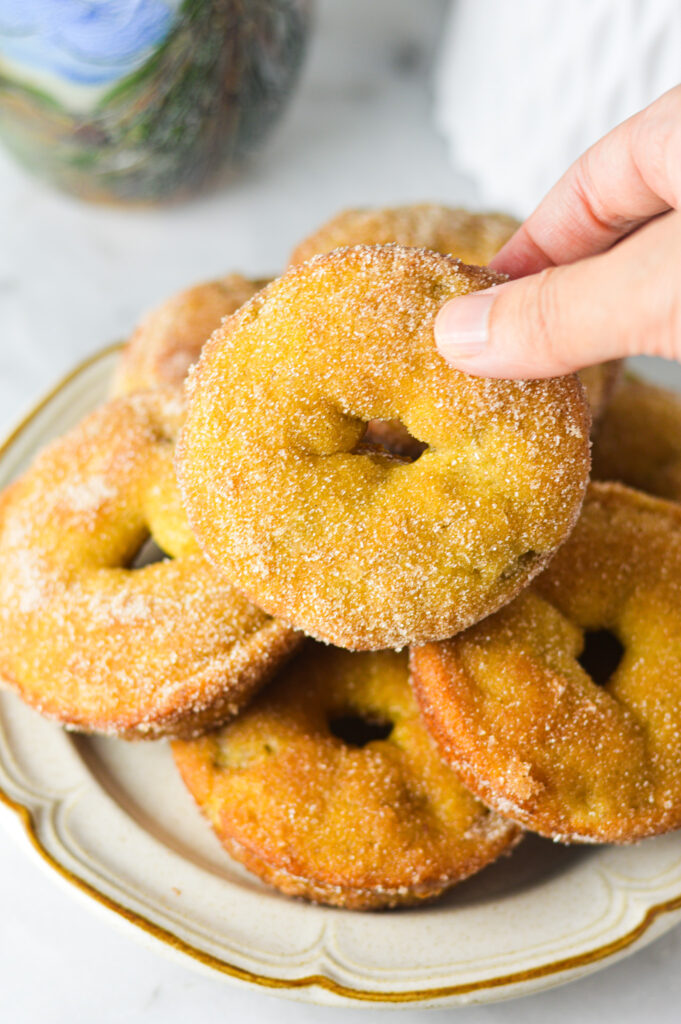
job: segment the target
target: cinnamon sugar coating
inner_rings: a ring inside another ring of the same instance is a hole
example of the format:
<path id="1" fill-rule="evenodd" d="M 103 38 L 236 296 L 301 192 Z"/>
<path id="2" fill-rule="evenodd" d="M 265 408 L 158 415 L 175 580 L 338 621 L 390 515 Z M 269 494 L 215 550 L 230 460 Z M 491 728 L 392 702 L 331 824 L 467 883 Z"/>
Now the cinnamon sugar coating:
<path id="1" fill-rule="evenodd" d="M 350 649 L 378 649 L 448 637 L 507 602 L 542 568 L 573 526 L 582 501 L 589 465 L 589 413 L 581 386 L 574 377 L 526 382 L 472 378 L 447 365 L 434 348 L 433 319 L 447 298 L 489 286 L 499 279 L 490 272 L 426 250 L 378 246 L 339 250 L 292 269 L 253 298 L 213 334 L 189 380 L 189 410 L 177 452 L 178 476 L 192 527 L 205 553 L 234 583 L 262 607 L 316 637 Z M 409 464 L 358 446 L 368 421 L 398 419 L 428 450 Z"/>
<path id="2" fill-rule="evenodd" d="M 348 209 L 336 215 L 300 243 L 292 253 L 290 264 L 298 264 L 314 256 L 345 246 L 386 244 L 391 243 L 428 249 L 460 258 L 465 264 L 486 265 L 512 236 L 520 225 L 519 221 L 507 214 L 496 212 L 478 213 L 431 203 L 418 203 L 391 208 L 370 208 Z M 585 388 L 594 421 L 598 420 L 611 397 L 619 372 L 621 360 L 584 368 L 578 374 Z M 387 447 L 394 449 L 405 442 L 396 428 L 393 436 L 387 436 Z"/>
<path id="3" fill-rule="evenodd" d="M 233 313 L 267 282 L 263 280 L 252 281 L 237 273 L 231 273 L 219 279 L 196 285 L 173 296 L 146 315 L 129 340 L 121 355 L 114 378 L 113 393 L 119 395 L 156 388 L 181 387 L 191 365 L 198 359 L 202 346 L 224 317 Z"/>
<path id="4" fill-rule="evenodd" d="M 175 438 L 183 412 L 181 401 L 165 393 L 147 393 L 113 401 L 94 412 L 70 433 L 50 445 L 0 499 L 0 674 L 32 707 L 76 729 L 113 733 L 130 738 L 194 735 L 231 717 L 299 643 L 297 634 L 253 606 L 224 580 L 202 556 L 191 534 L 179 500 L 172 463 Z M 130 568 L 135 555 L 150 537 L 167 556 L 142 568 Z"/>
<path id="5" fill-rule="evenodd" d="M 681 501 L 681 397 L 677 394 L 628 375 L 617 390 L 597 432 L 593 448 L 593 476 L 598 479 L 619 481 L 660 497 Z"/>
<path id="6" fill-rule="evenodd" d="M 481 869 L 518 841 L 519 830 L 477 802 L 442 761 L 422 723 L 408 681 L 407 652 L 352 653 L 311 644 L 258 697 L 245 713 L 221 730 L 191 742 L 174 742 L 172 751 L 184 781 L 229 853 L 257 875 L 287 894 L 353 910 L 413 904 L 434 897 L 458 881 Z M 385 737 L 355 746 L 334 734 L 334 724 L 348 716 L 382 724 Z"/>
<path id="7" fill-rule="evenodd" d="M 681 507 L 615 484 L 592 483 L 576 528 L 541 577 L 511 604 L 463 634 L 448 641 L 412 650 L 411 665 L 416 694 L 427 724 L 445 757 L 471 789 L 491 806 L 540 834 L 568 842 L 630 842 L 681 827 Z M 599 685 L 579 662 L 592 634 L 601 642 L 614 636 L 622 649 L 609 664 L 593 662 L 590 670 L 606 669 Z"/>
<path id="8" fill-rule="evenodd" d="M 465 264 L 486 265 L 521 224 L 516 219 L 506 214 L 495 212 L 476 213 L 460 208 L 452 208 L 433 203 L 417 203 L 390 208 L 358 208 L 341 211 L 297 245 L 291 256 L 290 264 L 299 264 L 317 255 L 329 252 L 335 248 L 358 245 L 379 245 L 393 243 L 408 247 L 425 248 L 460 258 Z"/>

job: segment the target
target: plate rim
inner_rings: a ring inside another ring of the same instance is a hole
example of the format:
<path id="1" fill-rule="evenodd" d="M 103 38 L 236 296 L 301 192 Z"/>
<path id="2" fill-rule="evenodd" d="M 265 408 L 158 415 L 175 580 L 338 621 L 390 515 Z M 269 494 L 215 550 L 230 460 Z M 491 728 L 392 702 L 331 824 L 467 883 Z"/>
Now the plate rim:
<path id="1" fill-rule="evenodd" d="M 379 1004 L 402 1004 L 427 1003 L 505 988 L 555 976 L 558 985 L 559 976 L 598 963 L 630 948 L 645 935 L 658 919 L 669 913 L 681 910 L 681 894 L 651 905 L 637 924 L 623 935 L 588 950 L 532 967 L 473 981 L 425 988 L 386 991 L 357 988 L 323 974 L 306 974 L 298 977 L 284 978 L 259 973 L 240 966 L 199 948 L 100 890 L 60 862 L 42 843 L 31 806 L 14 799 L 0 785 L 0 804 L 17 816 L 30 845 L 45 865 L 87 897 L 171 950 L 193 960 L 201 966 L 238 981 L 267 989 L 291 991 L 318 988 L 343 1000 Z M 126 342 L 118 341 L 103 347 L 81 360 L 55 383 L 19 420 L 0 443 L 0 458 L 4 457 L 23 432 L 62 390 L 89 368 L 120 350 Z"/>

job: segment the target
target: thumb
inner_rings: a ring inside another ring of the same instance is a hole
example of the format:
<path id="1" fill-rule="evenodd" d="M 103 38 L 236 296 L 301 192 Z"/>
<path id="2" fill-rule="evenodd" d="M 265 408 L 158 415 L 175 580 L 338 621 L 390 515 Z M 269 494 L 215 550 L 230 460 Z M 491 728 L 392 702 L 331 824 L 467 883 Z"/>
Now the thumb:
<path id="1" fill-rule="evenodd" d="M 643 353 L 681 359 L 681 329 L 674 269 L 681 253 L 681 215 L 675 212 L 657 218 L 606 253 L 450 300 L 440 309 L 435 322 L 436 345 L 442 356 L 458 368 L 473 375 L 514 378 L 535 378 L 561 375 L 598 362 Z"/>

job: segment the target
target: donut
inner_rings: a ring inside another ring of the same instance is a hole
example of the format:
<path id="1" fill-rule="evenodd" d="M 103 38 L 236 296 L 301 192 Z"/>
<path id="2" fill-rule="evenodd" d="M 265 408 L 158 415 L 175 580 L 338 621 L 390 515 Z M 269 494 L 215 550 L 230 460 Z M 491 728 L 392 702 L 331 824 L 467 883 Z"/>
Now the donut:
<path id="1" fill-rule="evenodd" d="M 197 359 L 204 343 L 224 317 L 234 312 L 264 285 L 267 281 L 252 281 L 235 272 L 220 279 L 202 283 L 175 295 L 145 316 L 123 350 L 116 369 L 113 385 L 113 395 L 123 395 L 142 390 L 182 386 L 189 368 Z"/>
<path id="2" fill-rule="evenodd" d="M 460 258 L 465 264 L 486 265 L 521 224 L 514 217 L 498 212 L 476 213 L 433 203 L 418 203 L 391 208 L 365 208 L 347 209 L 337 214 L 298 244 L 292 252 L 290 264 L 298 264 L 339 247 L 362 245 L 379 245 L 393 243 L 409 247 L 425 248 Z"/>
<path id="3" fill-rule="evenodd" d="M 681 827 L 681 507 L 614 483 L 591 484 L 577 527 L 543 574 L 511 604 L 463 634 L 441 643 L 411 650 L 412 681 L 424 718 L 444 757 L 471 790 L 492 807 L 539 834 L 565 842 L 627 843 Z"/>
<path id="4" fill-rule="evenodd" d="M 298 264 L 316 255 L 329 252 L 337 247 L 394 243 L 428 249 L 460 258 L 465 263 L 486 265 L 520 226 L 520 222 L 508 215 L 496 212 L 478 213 L 431 203 L 423 203 L 390 208 L 343 210 L 301 242 L 292 253 L 290 264 Z M 598 421 L 612 394 L 619 375 L 621 360 L 584 368 L 578 374 L 585 388 L 594 422 Z M 393 431 L 383 425 L 375 441 L 398 453 L 406 446 L 407 454 L 413 451 L 397 426 Z M 370 439 L 374 441 L 372 423 L 368 432 Z"/>
<path id="5" fill-rule="evenodd" d="M 589 465 L 589 413 L 580 383 L 573 377 L 524 382 L 477 379 L 451 368 L 437 353 L 432 333 L 435 313 L 447 298 L 491 285 L 498 279 L 490 272 L 426 250 L 381 246 L 339 250 L 293 268 L 258 294 L 214 333 L 190 377 L 188 414 L 177 448 L 176 468 L 192 528 L 208 558 L 259 606 L 317 638 L 350 649 L 382 649 L 449 637 L 512 598 L 541 569 L 572 528 L 582 502 Z M 415 461 L 408 462 L 360 446 L 367 421 L 395 419 L 428 449 Z"/>
<path id="6" fill-rule="evenodd" d="M 113 733 L 130 739 L 193 735 L 234 715 L 300 641 L 293 631 L 256 608 L 228 584 L 202 556 L 190 532 L 179 500 L 172 463 L 174 443 L 183 408 L 173 395 L 149 392 L 108 402 L 40 454 L 34 464 L 5 491 L 0 502 L 0 676 L 35 709 L 77 730 Z M 134 568 L 135 556 L 151 537 L 166 556 L 144 567 Z"/>
<path id="7" fill-rule="evenodd" d="M 172 749 L 181 777 L 228 852 L 251 871 L 286 894 L 349 909 L 369 909 L 414 904 L 434 897 L 511 849 L 521 836 L 517 828 L 487 809 L 466 790 L 451 769 L 443 764 L 423 725 L 409 685 L 407 652 L 354 653 L 310 643 L 236 720 L 221 729 L 194 741 L 174 741 Z"/>
<path id="8" fill-rule="evenodd" d="M 681 502 L 681 397 L 677 394 L 629 375 L 617 390 L 599 427 L 593 446 L 593 475 L 595 479 L 619 481 L 653 495 Z"/>

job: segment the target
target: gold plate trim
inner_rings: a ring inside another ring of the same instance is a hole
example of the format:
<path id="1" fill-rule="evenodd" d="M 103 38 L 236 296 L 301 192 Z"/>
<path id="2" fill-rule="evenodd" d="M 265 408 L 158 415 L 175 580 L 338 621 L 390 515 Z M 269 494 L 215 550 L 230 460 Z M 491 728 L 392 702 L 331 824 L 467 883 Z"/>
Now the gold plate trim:
<path id="1" fill-rule="evenodd" d="M 663 915 L 681 909 L 681 895 L 650 907 L 639 924 L 624 935 L 585 953 L 574 955 L 529 969 L 471 982 L 415 990 L 377 991 L 353 988 L 323 975 L 314 974 L 288 979 L 265 976 L 229 963 L 190 944 L 168 930 L 106 895 L 61 864 L 42 844 L 30 808 L 12 798 L 0 788 L 0 802 L 18 816 L 33 848 L 42 859 L 65 880 L 106 908 L 167 946 L 209 968 L 240 981 L 271 989 L 292 990 L 317 987 L 342 998 L 375 1003 L 412 1003 L 443 999 L 519 984 L 584 967 L 610 957 L 632 945 Z M 63 388 L 91 366 L 121 348 L 123 343 L 115 343 L 99 351 L 81 362 L 55 385 L 24 417 L 0 446 L 0 459 L 23 431 Z"/>

